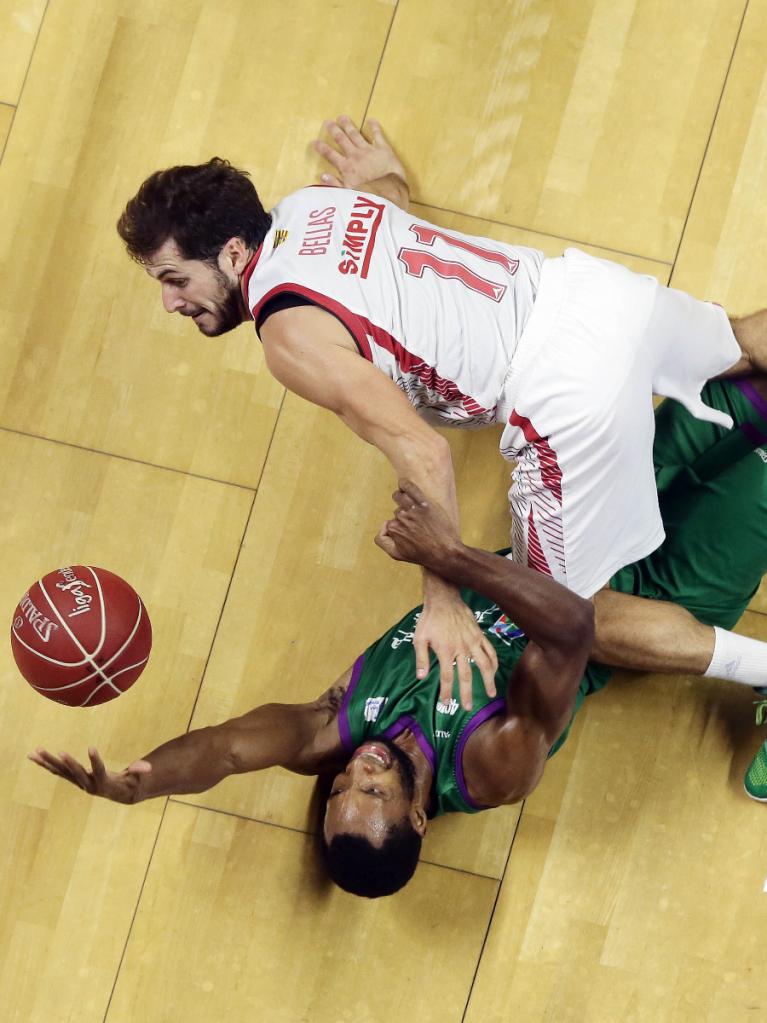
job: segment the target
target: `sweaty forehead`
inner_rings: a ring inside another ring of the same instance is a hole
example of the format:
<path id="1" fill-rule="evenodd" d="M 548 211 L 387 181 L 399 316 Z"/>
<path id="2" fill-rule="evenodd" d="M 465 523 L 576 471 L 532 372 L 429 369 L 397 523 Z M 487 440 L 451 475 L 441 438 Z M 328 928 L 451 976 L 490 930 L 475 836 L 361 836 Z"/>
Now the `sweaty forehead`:
<path id="1" fill-rule="evenodd" d="M 336 833 L 353 834 L 367 839 L 377 846 L 382 844 L 386 836 L 390 823 L 387 818 L 385 810 L 380 801 L 369 799 L 363 801 L 334 801 L 327 803 L 324 828 L 327 841 Z"/>

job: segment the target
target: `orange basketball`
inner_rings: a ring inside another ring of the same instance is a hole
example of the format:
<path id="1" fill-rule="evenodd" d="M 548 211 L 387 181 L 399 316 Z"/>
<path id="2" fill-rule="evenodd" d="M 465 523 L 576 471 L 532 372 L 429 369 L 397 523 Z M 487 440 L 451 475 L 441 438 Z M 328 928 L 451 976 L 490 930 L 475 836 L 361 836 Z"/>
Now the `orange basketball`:
<path id="1" fill-rule="evenodd" d="M 11 632 L 11 643 L 14 657 L 21 673 L 35 690 L 51 700 L 72 706 L 92 706 L 112 700 L 128 689 L 140 675 L 148 661 L 152 640 L 151 624 L 146 609 L 137 593 L 121 577 L 101 568 L 73 566 L 52 571 L 30 587 L 16 607 Z"/>

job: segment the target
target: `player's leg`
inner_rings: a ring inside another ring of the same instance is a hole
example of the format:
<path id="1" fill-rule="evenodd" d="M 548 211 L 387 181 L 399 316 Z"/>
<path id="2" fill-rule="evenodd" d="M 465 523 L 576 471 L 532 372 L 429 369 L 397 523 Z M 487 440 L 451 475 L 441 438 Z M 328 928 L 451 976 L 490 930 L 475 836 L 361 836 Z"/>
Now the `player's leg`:
<path id="1" fill-rule="evenodd" d="M 750 797 L 758 801 L 767 802 L 767 740 L 764 740 L 749 766 L 744 777 L 744 789 Z M 753 406 L 759 410 L 763 419 L 767 422 L 767 376 L 764 375 L 734 382 Z M 756 721 L 758 725 L 763 724 L 767 718 L 767 700 L 757 701 L 756 714 Z"/>
<path id="2" fill-rule="evenodd" d="M 767 568 L 767 487 L 763 449 L 756 446 L 767 439 L 767 380 L 755 377 L 745 392 L 737 381 L 709 382 L 702 394 L 708 406 L 731 415 L 736 427 L 731 432 L 693 418 L 680 404 L 668 400 L 656 413 L 655 459 L 658 471 L 667 473 L 659 498 L 668 539 L 646 559 L 623 568 L 612 580 L 613 592 L 600 592 L 595 601 L 600 656 L 617 665 L 639 669 L 724 674 L 723 665 L 739 660 L 740 681 L 760 685 L 767 647 L 723 631 L 736 622 Z M 756 658 L 755 674 L 749 667 Z"/>
<path id="3" fill-rule="evenodd" d="M 721 472 L 727 477 L 726 466 L 738 460 L 735 446 L 747 440 L 756 445 L 755 455 L 765 459 L 764 442 L 767 438 L 767 377 L 757 376 L 744 380 L 712 382 L 708 385 L 709 396 L 704 399 L 710 404 L 722 407 L 722 400 L 731 400 L 731 413 L 738 429 L 698 455 L 691 463 L 697 479 L 711 479 Z M 710 663 L 703 673 L 713 677 L 738 675 L 737 681 L 758 682 L 767 658 L 767 645 L 718 628 L 713 630 L 715 640 Z M 755 800 L 767 802 L 767 739 L 758 749 L 745 774 L 744 787 L 747 794 Z M 711 644 L 701 632 L 704 627 L 695 622 L 679 621 L 677 627 L 683 650 L 697 641 L 700 648 L 692 663 L 685 670 L 698 670 L 703 651 Z M 743 456 L 742 475 L 728 481 L 736 486 L 742 485 L 741 498 L 752 496 L 753 482 L 759 487 L 759 464 L 750 457 Z M 763 723 L 767 715 L 767 700 L 757 701 L 757 724 Z M 673 501 L 673 493 L 684 480 L 683 476 L 672 481 L 668 497 Z M 747 561 L 752 553 L 748 543 L 741 556 Z M 762 514 L 758 493 L 755 507 L 757 517 Z M 745 537 L 753 541 L 755 531 L 748 529 Z M 680 421 L 680 425 L 694 431 L 696 426 Z M 669 446 L 673 449 L 673 437 L 668 436 Z M 736 575 L 742 571 L 741 565 L 736 565 Z M 757 536 L 757 549 L 761 545 Z M 745 589 L 749 579 L 744 579 Z M 678 458 L 678 449 L 673 453 Z"/>
<path id="4" fill-rule="evenodd" d="M 722 375 L 727 376 L 739 375 L 756 372 L 767 373 L 767 310 L 762 310 L 748 316 L 730 319 L 733 332 L 740 346 L 742 354 L 738 362 Z"/>
<path id="5" fill-rule="evenodd" d="M 625 567 L 611 582 L 645 596 L 602 590 L 595 598 L 596 643 L 593 656 L 608 663 L 638 670 L 706 675 L 756 686 L 767 686 L 767 644 L 724 629 L 734 624 L 767 568 L 767 452 L 757 448 L 718 478 L 688 490 L 689 517 L 671 527 L 665 545 L 638 565 Z M 762 743 L 745 774 L 744 787 L 750 797 L 767 803 L 767 741 Z M 747 498 L 748 514 L 731 515 L 732 508 L 747 504 L 741 498 Z M 676 510 L 681 515 L 684 509 L 680 500 Z"/>
<path id="6" fill-rule="evenodd" d="M 660 498 L 668 540 L 643 563 L 620 571 L 613 584 L 669 594 L 687 605 L 697 617 L 681 608 L 644 600 L 634 615 L 634 623 L 644 622 L 644 635 L 640 643 L 627 629 L 618 635 L 624 659 L 643 663 L 652 670 L 664 670 L 666 655 L 673 654 L 676 670 L 764 685 L 767 678 L 767 644 L 720 627 L 734 623 L 767 568 L 767 451 L 762 445 L 767 439 L 767 379 L 755 376 L 755 380 L 712 382 L 704 392 L 705 401 L 720 408 L 726 401 L 737 428 L 707 447 L 706 427 L 671 401 L 663 422 L 659 421 L 657 440 L 675 466 L 665 465 L 669 478 Z M 767 745 L 764 741 L 749 766 L 742 784 L 750 798 L 767 803 Z M 619 623 L 626 602 L 640 599 L 615 592 L 605 598 L 617 602 L 606 618 Z M 764 721 L 767 702 L 757 703 L 757 723 Z M 717 625 L 709 628 L 698 619 Z"/>
<path id="7" fill-rule="evenodd" d="M 745 773 L 744 787 L 747 794 L 756 801 L 767 802 L 767 740 L 764 740 Z M 767 377 L 759 376 L 735 382 L 739 388 L 753 406 L 759 410 L 763 419 L 767 421 Z M 756 724 L 763 724 L 767 718 L 767 700 L 762 700 L 756 703 Z M 712 662 L 709 671 L 717 666 Z"/>
<path id="8" fill-rule="evenodd" d="M 740 617 L 767 570 L 767 452 L 756 447 L 711 480 L 694 483 L 684 470 L 660 499 L 667 537 L 663 545 L 648 557 L 619 571 L 611 581 L 612 590 L 601 591 L 595 598 L 597 642 L 594 657 L 614 665 L 642 670 L 706 674 L 754 685 L 767 685 L 767 645 L 728 632 Z"/>
<path id="9" fill-rule="evenodd" d="M 715 637 L 714 629 L 699 622 L 689 611 L 658 596 L 637 595 L 605 588 L 597 593 L 593 599 L 595 614 L 595 640 L 591 655 L 594 660 L 609 666 L 647 672 L 703 675 L 711 662 Z"/>

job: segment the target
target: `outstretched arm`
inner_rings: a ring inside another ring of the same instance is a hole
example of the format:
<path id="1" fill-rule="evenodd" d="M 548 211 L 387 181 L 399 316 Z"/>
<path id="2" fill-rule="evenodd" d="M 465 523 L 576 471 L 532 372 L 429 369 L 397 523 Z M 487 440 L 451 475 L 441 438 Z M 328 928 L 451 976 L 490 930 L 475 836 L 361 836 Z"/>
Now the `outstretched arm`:
<path id="1" fill-rule="evenodd" d="M 354 188 L 386 198 L 407 211 L 409 204 L 409 190 L 404 167 L 384 136 L 379 122 L 371 119 L 366 125 L 371 140 L 366 139 L 350 118 L 344 114 L 336 120 L 325 122 L 324 127 L 334 144 L 330 144 L 320 139 L 313 142 L 314 149 L 335 169 L 335 174 L 323 173 L 320 177 L 322 184 L 337 187 Z"/>
<path id="2" fill-rule="evenodd" d="M 33 762 L 88 792 L 120 803 L 134 803 L 154 797 L 205 791 L 230 775 L 280 766 L 301 774 L 315 774 L 333 764 L 341 749 L 336 720 L 344 689 L 333 687 L 317 701 L 307 704 L 267 704 L 221 724 L 192 731 L 166 742 L 121 772 L 108 772 L 95 748 L 89 748 L 90 771 L 65 752 L 55 756 L 40 747 L 28 756 Z"/>
<path id="3" fill-rule="evenodd" d="M 417 487 L 408 481 L 402 481 L 395 497 L 398 507 L 394 519 L 386 523 L 376 542 L 395 559 L 415 562 L 439 573 L 457 585 L 469 587 L 493 600 L 527 635 L 528 643 L 507 689 L 508 715 L 536 721 L 550 744 L 558 737 L 568 720 L 593 640 L 593 610 L 591 604 L 544 575 L 487 552 L 465 546 L 441 509 L 428 501 Z"/>
<path id="4" fill-rule="evenodd" d="M 279 311 L 268 318 L 260 332 L 268 367 L 277 380 L 302 397 L 333 412 L 362 439 L 378 448 L 387 457 L 397 477 L 404 476 L 414 479 L 431 500 L 444 509 L 457 533 L 458 509 L 450 449 L 446 440 L 420 418 L 401 390 L 385 374 L 347 347 L 350 335 L 332 314 L 312 306 Z M 466 659 L 470 654 L 477 662 L 489 692 L 494 694 L 495 652 L 456 590 L 438 576 L 424 574 L 424 611 L 418 624 L 414 641 L 419 679 L 428 673 L 430 647 L 440 661 L 443 699 L 450 699 L 456 661 L 463 694 L 471 678 Z"/>

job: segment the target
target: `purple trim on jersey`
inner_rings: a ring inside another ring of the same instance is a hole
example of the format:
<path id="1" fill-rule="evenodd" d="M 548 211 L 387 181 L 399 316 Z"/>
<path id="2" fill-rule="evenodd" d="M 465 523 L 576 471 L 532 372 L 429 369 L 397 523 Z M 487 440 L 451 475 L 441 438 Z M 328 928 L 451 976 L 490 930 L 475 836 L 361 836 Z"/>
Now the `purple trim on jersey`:
<path id="1" fill-rule="evenodd" d="M 758 446 L 767 443 L 767 433 L 762 431 L 756 426 L 749 422 L 741 424 L 740 429 L 748 438 L 752 443 Z"/>
<path id="2" fill-rule="evenodd" d="M 765 400 L 748 380 L 741 379 L 733 381 L 734 384 L 754 407 L 763 419 L 767 420 L 767 403 Z"/>
<path id="3" fill-rule="evenodd" d="M 476 809 L 486 809 L 484 805 L 476 803 L 470 796 L 466 785 L 462 762 L 465 746 L 472 733 L 482 724 L 491 717 L 501 712 L 505 707 L 505 700 L 497 699 L 490 702 L 472 718 L 466 726 L 457 744 L 455 755 L 455 767 L 456 779 L 460 793 L 468 805 Z"/>
<path id="4" fill-rule="evenodd" d="M 411 730 L 415 736 L 419 746 L 429 762 L 433 773 L 436 775 L 437 765 L 435 752 L 423 733 L 421 728 L 414 718 L 408 715 L 404 715 L 382 733 L 382 737 L 391 741 L 407 729 Z"/>
<path id="5" fill-rule="evenodd" d="M 363 652 L 355 662 L 349 682 L 346 690 L 338 716 L 339 730 L 341 740 L 343 745 L 347 752 L 352 753 L 356 747 L 352 741 L 350 727 L 348 719 L 348 708 L 351 697 L 360 677 L 364 663 L 365 655 Z"/>

